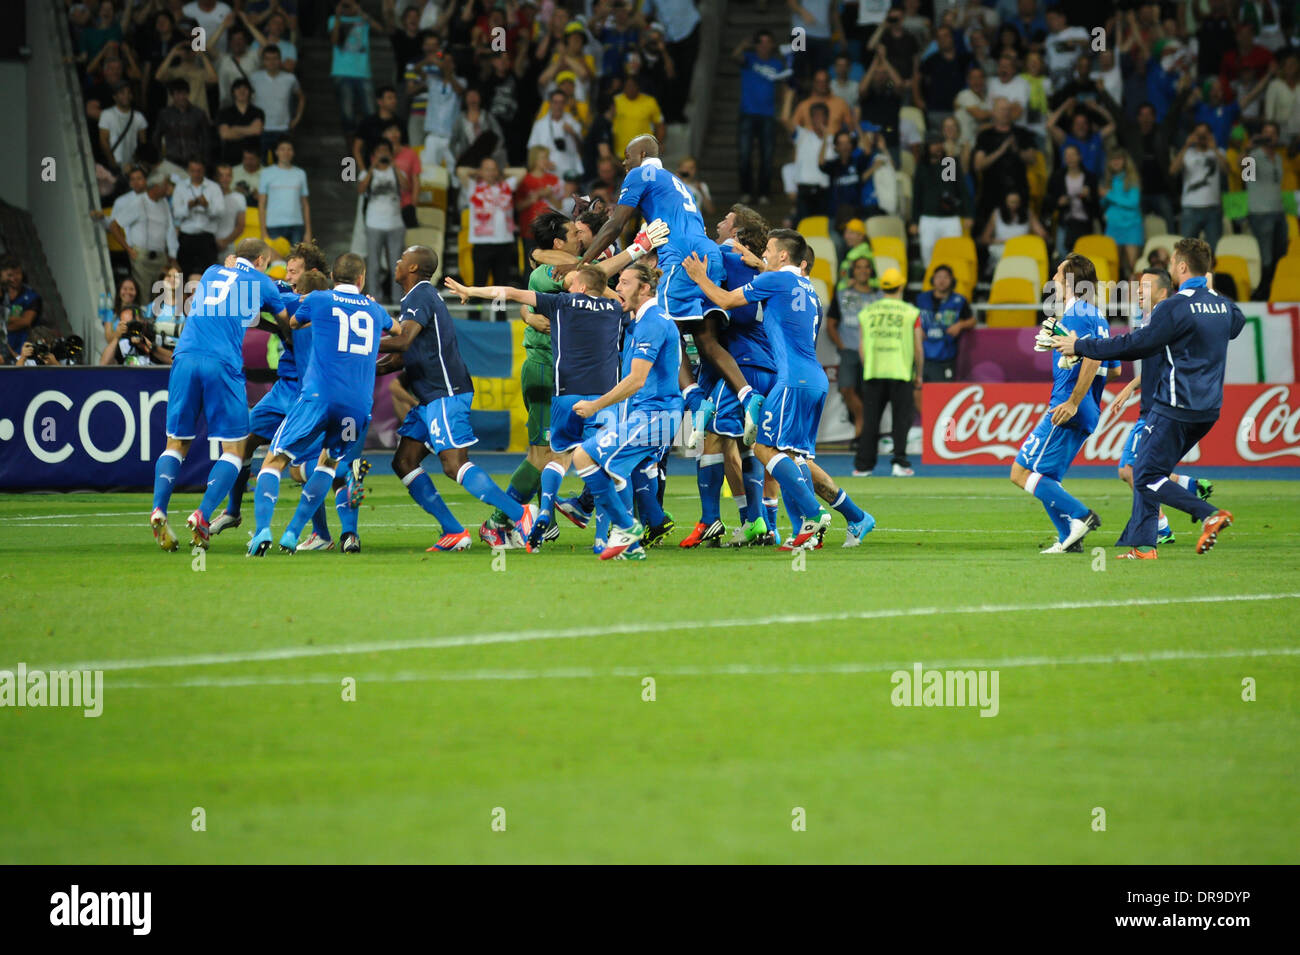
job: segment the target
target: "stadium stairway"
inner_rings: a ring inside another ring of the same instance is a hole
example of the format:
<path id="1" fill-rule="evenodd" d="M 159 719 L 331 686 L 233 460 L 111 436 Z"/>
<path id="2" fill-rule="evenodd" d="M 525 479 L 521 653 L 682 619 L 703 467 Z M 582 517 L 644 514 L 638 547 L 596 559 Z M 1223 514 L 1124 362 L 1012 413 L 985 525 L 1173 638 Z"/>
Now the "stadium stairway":
<path id="1" fill-rule="evenodd" d="M 741 194 L 737 144 L 739 123 L 740 69 L 730 55 L 736 44 L 759 29 L 766 28 L 781 42 L 788 42 L 790 9 L 783 3 L 754 4 L 751 0 L 729 0 L 723 13 L 723 26 L 719 38 L 716 80 L 711 89 L 710 107 L 707 118 L 708 128 L 698 159 L 700 175 L 711 190 L 718 215 L 739 200 Z M 780 127 L 776 132 L 772 180 L 770 186 L 771 203 L 760 207 L 766 218 L 775 225 L 793 210 L 782 191 L 779 167 L 790 159 L 789 138 Z"/>
<path id="2" fill-rule="evenodd" d="M 330 77 L 331 43 L 325 25 L 326 13 L 312 35 L 304 35 L 299 45 L 298 79 L 307 97 L 307 107 L 301 123 L 294 133 L 296 162 L 308 175 L 313 226 L 317 242 L 329 259 L 350 250 L 364 254 L 365 249 L 351 249 L 357 197 L 355 182 L 343 182 L 343 160 L 351 155 L 351 140 L 342 129 L 336 92 Z M 371 66 L 374 86 L 391 83 L 394 71 L 392 48 L 386 33 L 371 29 Z M 377 20 L 382 21 L 382 0 L 361 0 L 361 6 Z"/>
<path id="3" fill-rule="evenodd" d="M 58 282 L 51 270 L 38 230 L 30 213 L 6 202 L 0 201 L 0 254 L 11 253 L 18 255 L 25 265 L 25 283 L 41 291 L 42 301 L 41 325 L 56 330 L 59 335 L 68 334 L 70 328 Z"/>

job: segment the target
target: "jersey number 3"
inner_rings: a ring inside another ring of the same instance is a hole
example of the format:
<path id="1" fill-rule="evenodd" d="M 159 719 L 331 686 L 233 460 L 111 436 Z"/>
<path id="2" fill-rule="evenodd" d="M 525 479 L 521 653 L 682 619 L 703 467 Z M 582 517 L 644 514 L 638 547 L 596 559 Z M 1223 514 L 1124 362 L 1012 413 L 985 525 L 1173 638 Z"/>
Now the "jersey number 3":
<path id="1" fill-rule="evenodd" d="M 339 332 L 337 350 L 341 353 L 367 355 L 371 353 L 374 335 L 373 317 L 366 311 L 357 311 L 349 314 L 339 307 L 335 307 L 332 314 L 339 320 Z M 356 342 L 351 341 L 352 333 L 361 340 Z"/>

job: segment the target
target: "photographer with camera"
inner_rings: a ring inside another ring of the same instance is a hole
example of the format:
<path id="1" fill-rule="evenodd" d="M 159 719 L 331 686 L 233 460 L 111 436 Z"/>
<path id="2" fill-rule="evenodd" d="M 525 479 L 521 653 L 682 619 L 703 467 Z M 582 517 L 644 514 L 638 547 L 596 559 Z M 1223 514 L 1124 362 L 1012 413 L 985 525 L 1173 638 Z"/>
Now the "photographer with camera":
<path id="1" fill-rule="evenodd" d="M 70 366 L 79 364 L 84 348 L 84 342 L 79 336 L 73 335 L 61 338 L 55 337 L 55 333 L 48 329 L 37 329 L 22 346 L 17 355 L 16 366 L 24 367 Z"/>
<path id="2" fill-rule="evenodd" d="M 17 355 L 33 329 L 40 321 L 43 307 L 41 296 L 26 283 L 23 268 L 17 257 L 5 256 L 0 262 L 0 333 L 4 334 L 8 354 Z"/>
<path id="3" fill-rule="evenodd" d="M 121 318 L 100 356 L 99 366 L 123 365 L 136 366 L 170 365 L 172 361 L 172 348 L 163 344 L 166 340 L 151 320 L 142 318 Z"/>

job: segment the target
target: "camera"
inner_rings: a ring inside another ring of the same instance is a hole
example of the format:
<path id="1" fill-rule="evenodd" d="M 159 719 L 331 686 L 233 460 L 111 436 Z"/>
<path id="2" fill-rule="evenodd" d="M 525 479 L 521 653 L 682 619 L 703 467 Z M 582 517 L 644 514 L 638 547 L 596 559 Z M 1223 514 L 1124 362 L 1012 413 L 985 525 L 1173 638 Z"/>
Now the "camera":
<path id="1" fill-rule="evenodd" d="M 48 351 L 60 364 L 71 365 L 78 364 L 84 351 L 84 341 L 80 336 L 70 335 L 56 340 L 48 346 Z"/>
<path id="2" fill-rule="evenodd" d="M 154 343 L 156 336 L 156 331 L 152 323 L 134 319 L 128 322 L 124 335 L 134 347 L 141 347 L 147 342 L 150 346 Z"/>

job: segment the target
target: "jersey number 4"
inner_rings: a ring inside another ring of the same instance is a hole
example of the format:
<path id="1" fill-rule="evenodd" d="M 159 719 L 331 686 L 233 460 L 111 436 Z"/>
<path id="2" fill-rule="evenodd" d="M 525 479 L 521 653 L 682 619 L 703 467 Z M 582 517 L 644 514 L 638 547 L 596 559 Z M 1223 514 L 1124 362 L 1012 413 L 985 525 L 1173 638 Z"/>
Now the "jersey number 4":
<path id="1" fill-rule="evenodd" d="M 369 355 L 372 349 L 374 336 L 374 318 L 366 311 L 357 311 L 349 314 L 339 307 L 335 307 L 332 314 L 339 320 L 339 332 L 337 350 L 341 353 Z M 350 339 L 354 333 L 360 340 L 355 342 Z"/>

